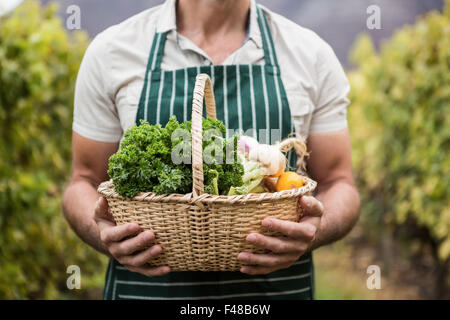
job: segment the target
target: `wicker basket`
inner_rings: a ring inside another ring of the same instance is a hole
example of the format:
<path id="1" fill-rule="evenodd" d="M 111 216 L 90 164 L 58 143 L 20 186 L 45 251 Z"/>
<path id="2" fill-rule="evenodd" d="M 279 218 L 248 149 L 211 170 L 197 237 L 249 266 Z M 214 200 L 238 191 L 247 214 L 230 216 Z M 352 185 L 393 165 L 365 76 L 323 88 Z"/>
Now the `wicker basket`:
<path id="1" fill-rule="evenodd" d="M 214 95 L 210 79 L 207 74 L 199 74 L 196 80 L 192 110 L 192 138 L 193 192 L 185 195 L 178 194 L 158 195 L 151 193 L 140 193 L 132 199 L 125 199 L 115 192 L 112 181 L 103 182 L 98 189 L 99 193 L 106 197 L 111 212 L 117 225 L 133 222 L 138 223 L 143 230 L 153 230 L 156 236 L 154 243 L 160 244 L 163 248 L 163 252 L 148 263 L 154 266 L 169 265 L 172 271 L 238 271 L 243 264 L 237 259 L 238 253 L 243 251 L 262 253 L 266 251 L 256 247 L 247 242 L 245 238 L 249 233 L 258 232 L 268 235 L 278 235 L 277 233 L 269 232 L 261 227 L 261 221 L 268 216 L 291 221 L 298 221 L 301 214 L 301 209 L 298 204 L 299 197 L 312 192 L 316 186 L 316 182 L 304 176 L 306 183 L 302 188 L 273 193 L 252 194 L 229 196 L 217 196 L 204 193 L 202 145 L 202 120 L 203 98 L 205 98 L 208 117 L 216 118 Z M 292 148 L 299 148 L 296 139 L 290 138 L 278 145 L 284 153 Z"/>

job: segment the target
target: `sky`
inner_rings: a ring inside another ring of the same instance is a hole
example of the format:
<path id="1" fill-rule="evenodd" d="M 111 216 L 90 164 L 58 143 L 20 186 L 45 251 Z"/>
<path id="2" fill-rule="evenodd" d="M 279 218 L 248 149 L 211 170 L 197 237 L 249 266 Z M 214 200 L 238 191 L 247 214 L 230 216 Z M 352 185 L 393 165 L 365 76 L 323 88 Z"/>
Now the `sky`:
<path id="1" fill-rule="evenodd" d="M 0 0 L 0 16 L 1 16 L 11 11 L 19 5 L 23 0 Z"/>

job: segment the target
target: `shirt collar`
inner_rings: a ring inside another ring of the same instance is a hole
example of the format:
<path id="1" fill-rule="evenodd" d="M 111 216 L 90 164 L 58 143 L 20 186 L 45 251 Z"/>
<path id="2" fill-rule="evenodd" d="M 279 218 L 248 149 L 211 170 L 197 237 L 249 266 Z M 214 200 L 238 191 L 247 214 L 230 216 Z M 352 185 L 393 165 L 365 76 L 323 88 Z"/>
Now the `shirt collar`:
<path id="1" fill-rule="evenodd" d="M 250 12 L 249 33 L 249 39 L 250 39 L 256 44 L 258 48 L 262 48 L 262 39 L 259 26 L 257 8 L 255 0 L 251 0 L 250 8 Z"/>
<path id="2" fill-rule="evenodd" d="M 176 0 L 167 0 L 162 6 L 161 11 L 156 27 L 157 33 L 163 33 L 169 31 L 175 30 L 175 32 L 177 28 L 176 23 Z M 258 19 L 257 8 L 255 0 L 251 0 L 250 8 L 250 12 L 249 31 L 248 39 L 253 41 L 257 46 L 258 48 L 262 48 L 262 42 L 261 35 L 259 27 Z"/>
<path id="3" fill-rule="evenodd" d="M 162 33 L 173 30 L 176 30 L 176 0 L 167 0 L 162 6 L 160 15 L 158 21 L 157 20 L 156 30 L 158 33 Z"/>

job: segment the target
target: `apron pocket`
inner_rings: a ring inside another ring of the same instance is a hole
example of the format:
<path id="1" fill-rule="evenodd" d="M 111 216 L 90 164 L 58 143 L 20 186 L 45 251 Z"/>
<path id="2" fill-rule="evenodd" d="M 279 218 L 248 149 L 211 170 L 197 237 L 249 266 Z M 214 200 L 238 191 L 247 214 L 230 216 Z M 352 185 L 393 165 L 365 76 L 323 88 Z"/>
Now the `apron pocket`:
<path id="1" fill-rule="evenodd" d="M 136 107 L 138 106 L 141 93 L 142 89 L 142 84 L 132 83 L 126 86 L 126 98 L 127 104 L 131 107 Z"/>
<path id="2" fill-rule="evenodd" d="M 138 108 L 141 93 L 142 89 L 142 83 L 140 84 L 135 82 L 128 85 L 123 89 L 125 92 L 125 96 L 123 100 L 123 104 L 121 108 L 119 108 L 119 113 L 122 127 L 124 132 L 130 128 L 135 124 L 136 115 Z"/>
<path id="3" fill-rule="evenodd" d="M 313 105 L 309 98 L 302 96 L 291 96 L 290 101 L 290 107 L 293 123 L 296 133 L 301 135 L 302 137 L 307 138 L 309 133 L 310 124 L 312 116 L 313 110 Z"/>

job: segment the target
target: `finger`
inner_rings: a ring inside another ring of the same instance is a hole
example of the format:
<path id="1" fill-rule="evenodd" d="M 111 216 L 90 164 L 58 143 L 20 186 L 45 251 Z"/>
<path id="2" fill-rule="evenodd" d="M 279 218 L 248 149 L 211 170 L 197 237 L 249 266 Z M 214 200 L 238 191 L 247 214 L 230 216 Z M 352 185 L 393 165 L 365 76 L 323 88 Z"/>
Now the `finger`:
<path id="1" fill-rule="evenodd" d="M 133 272 L 135 272 L 148 276 L 148 277 L 159 276 L 166 274 L 170 272 L 170 267 L 166 266 L 156 267 L 139 267 L 127 266 L 125 265 L 126 268 Z"/>
<path id="2" fill-rule="evenodd" d="M 107 201 L 105 197 L 101 196 L 97 201 L 95 207 L 95 217 L 99 219 L 105 219 L 114 221 L 113 217 L 112 216 L 109 212 L 109 206 Z"/>
<path id="3" fill-rule="evenodd" d="M 323 215 L 324 208 L 322 202 L 315 198 L 316 197 L 308 196 L 302 196 L 299 201 L 301 207 L 302 207 L 304 215 L 318 216 L 320 216 L 319 217 Z"/>
<path id="4" fill-rule="evenodd" d="M 314 238 L 317 228 L 315 225 L 308 223 L 302 223 L 282 220 L 274 218 L 265 218 L 262 222 L 262 226 L 272 231 L 276 231 L 281 233 L 289 238 L 294 239 L 299 239 L 310 240 Z"/>
<path id="5" fill-rule="evenodd" d="M 159 255 L 162 251 L 162 247 L 158 245 L 155 245 L 145 250 L 134 255 L 125 256 L 120 259 L 119 260 L 120 263 L 126 265 L 134 267 L 141 267 L 148 263 L 149 261 Z"/>
<path id="6" fill-rule="evenodd" d="M 307 250 L 307 244 L 303 241 L 296 240 L 292 240 L 287 238 L 271 237 L 256 233 L 253 233 L 247 236 L 246 240 L 256 246 L 262 248 L 267 249 L 275 253 L 302 253 Z"/>
<path id="7" fill-rule="evenodd" d="M 109 213 L 108 204 L 105 198 L 104 197 L 100 197 L 95 204 L 94 215 L 94 220 L 97 224 L 100 230 L 102 230 L 106 228 L 111 227 L 116 225 L 113 218 Z"/>
<path id="8" fill-rule="evenodd" d="M 305 216 L 301 218 L 299 222 L 301 224 L 310 224 L 318 228 L 320 227 L 321 219 L 320 217 L 310 216 Z"/>
<path id="9" fill-rule="evenodd" d="M 102 223 L 99 224 L 100 230 L 100 237 L 102 242 L 107 244 L 115 242 L 121 241 L 125 238 L 130 236 L 136 234 L 140 229 L 139 225 L 135 223 L 131 223 L 118 226 L 109 226 L 101 229 Z"/>
<path id="10" fill-rule="evenodd" d="M 149 230 L 145 230 L 147 231 L 142 232 L 136 236 L 126 240 L 112 243 L 109 249 L 110 253 L 117 257 L 120 256 L 126 256 L 134 254 L 135 252 L 146 248 L 150 246 L 155 237 L 153 232 Z"/>
<path id="11" fill-rule="evenodd" d="M 285 254 L 255 254 L 246 252 L 242 252 L 238 254 L 238 259 L 242 262 L 248 265 L 252 265 L 268 267 L 276 267 L 282 265 L 284 265 L 295 262 L 298 259 L 299 255 Z"/>

